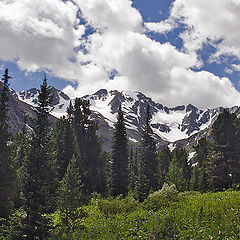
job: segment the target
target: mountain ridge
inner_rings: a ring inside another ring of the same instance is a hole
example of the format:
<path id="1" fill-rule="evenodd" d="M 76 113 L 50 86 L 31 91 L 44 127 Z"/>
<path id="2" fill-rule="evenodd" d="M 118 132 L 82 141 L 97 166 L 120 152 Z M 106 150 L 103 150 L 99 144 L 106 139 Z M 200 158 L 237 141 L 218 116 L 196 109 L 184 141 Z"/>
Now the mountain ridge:
<path id="1" fill-rule="evenodd" d="M 188 139 L 194 139 L 193 135 L 200 136 L 197 139 L 207 131 L 215 120 L 218 115 L 225 108 L 221 107 L 210 109 L 199 109 L 191 104 L 186 106 L 182 105 L 170 108 L 154 101 L 142 93 L 137 91 L 124 91 L 120 92 L 116 90 L 109 91 L 105 89 L 101 89 L 93 94 L 85 95 L 82 98 L 90 101 L 91 105 L 92 114 L 91 118 L 98 121 L 100 127 L 99 130 L 99 135 L 103 142 L 104 148 L 110 150 L 112 131 L 116 118 L 118 109 L 121 103 L 125 117 L 125 121 L 129 140 L 134 144 L 138 143 L 141 139 L 142 128 L 145 122 L 145 111 L 148 104 L 149 104 L 152 117 L 151 126 L 152 126 L 155 138 L 158 143 L 159 148 L 172 144 L 172 148 L 184 145 L 180 142 L 185 142 L 189 145 Z M 54 94 L 54 100 L 52 104 L 52 113 L 56 118 L 66 114 L 66 110 L 71 99 L 63 92 L 51 86 L 51 90 Z M 36 101 L 39 90 L 34 88 L 16 93 L 19 100 L 24 102 L 33 106 L 36 104 Z M 231 108 L 227 108 L 229 112 L 240 114 L 240 109 L 237 105 Z"/>

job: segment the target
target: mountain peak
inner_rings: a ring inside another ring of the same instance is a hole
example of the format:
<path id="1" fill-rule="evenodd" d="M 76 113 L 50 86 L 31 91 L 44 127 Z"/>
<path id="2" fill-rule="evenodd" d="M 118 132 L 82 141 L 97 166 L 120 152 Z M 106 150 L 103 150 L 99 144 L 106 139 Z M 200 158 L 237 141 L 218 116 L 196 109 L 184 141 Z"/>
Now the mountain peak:
<path id="1" fill-rule="evenodd" d="M 224 109 L 220 108 L 201 110 L 191 104 L 185 106 L 183 105 L 172 108 L 170 108 L 154 101 L 140 92 L 134 91 L 124 91 L 120 92 L 116 90 L 101 89 L 93 94 L 84 96 L 83 99 L 87 99 L 90 100 L 93 119 L 96 119 L 99 123 L 103 137 L 107 135 L 111 136 L 113 126 L 116 121 L 117 112 L 121 103 L 124 114 L 126 126 L 129 138 L 134 142 L 139 142 L 141 139 L 141 135 L 142 129 L 145 123 L 146 111 L 147 105 L 149 105 L 152 116 L 151 125 L 157 141 L 162 144 L 171 143 L 184 139 L 186 139 L 208 128 L 216 118 L 216 116 Z M 57 117 L 64 115 L 69 104 L 70 98 L 62 92 L 52 87 L 51 90 L 55 94 L 54 101 L 52 105 L 53 109 L 53 115 Z M 19 99 L 29 104 L 34 105 L 36 101 L 38 90 L 34 88 L 17 93 Z M 232 112 L 240 112 L 240 108 L 236 107 L 228 110 Z"/>

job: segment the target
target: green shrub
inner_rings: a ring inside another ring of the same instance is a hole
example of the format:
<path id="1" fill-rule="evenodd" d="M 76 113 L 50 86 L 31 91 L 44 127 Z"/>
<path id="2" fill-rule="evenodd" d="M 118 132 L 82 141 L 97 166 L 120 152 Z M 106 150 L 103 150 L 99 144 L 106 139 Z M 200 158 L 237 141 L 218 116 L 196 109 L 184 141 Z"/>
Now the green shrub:
<path id="1" fill-rule="evenodd" d="M 149 209 L 157 210 L 160 208 L 167 206 L 169 203 L 170 202 L 175 202 L 179 200 L 179 195 L 175 185 L 169 185 L 166 183 L 165 182 L 161 190 L 159 190 L 149 195 L 147 199 L 145 200 L 144 205 Z"/>
<path id="2" fill-rule="evenodd" d="M 128 197 L 124 198 L 123 199 L 121 195 L 115 198 L 110 198 L 106 200 L 99 200 L 98 203 L 99 210 L 105 214 L 106 215 L 112 214 L 125 213 L 133 211 L 137 208 L 138 204 L 138 200 L 137 202 L 133 197 Z"/>

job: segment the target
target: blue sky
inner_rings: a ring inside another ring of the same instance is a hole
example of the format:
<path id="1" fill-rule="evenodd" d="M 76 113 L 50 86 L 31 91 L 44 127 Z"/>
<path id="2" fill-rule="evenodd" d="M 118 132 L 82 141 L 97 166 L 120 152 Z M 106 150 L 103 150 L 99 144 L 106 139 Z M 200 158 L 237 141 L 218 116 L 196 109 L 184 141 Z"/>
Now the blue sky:
<path id="1" fill-rule="evenodd" d="M 196 1 L 188 0 L 117 0 L 73 0 L 69 1 L 53 0 L 32 1 L 28 0 L 14 0 L 10 1 L 2 0 L 0 4 L 0 74 L 7 66 L 12 76 L 11 87 L 18 91 L 34 87 L 38 88 L 42 81 L 43 73 L 47 72 L 49 84 L 63 90 L 72 97 L 92 93 L 100 88 L 141 91 L 155 100 L 167 105 L 172 106 L 191 103 L 202 108 L 210 107 L 239 105 L 240 99 L 240 48 L 238 27 L 240 22 L 240 2 L 229 0 L 213 0 L 210 6 L 208 0 L 200 0 Z M 219 12 L 214 17 L 214 12 Z"/>

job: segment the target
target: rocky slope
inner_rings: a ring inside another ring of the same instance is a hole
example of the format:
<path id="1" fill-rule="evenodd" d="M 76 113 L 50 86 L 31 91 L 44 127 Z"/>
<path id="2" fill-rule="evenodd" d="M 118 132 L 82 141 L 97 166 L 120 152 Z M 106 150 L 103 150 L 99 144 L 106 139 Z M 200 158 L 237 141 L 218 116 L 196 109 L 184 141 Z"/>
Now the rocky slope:
<path id="1" fill-rule="evenodd" d="M 92 118 L 98 121 L 100 127 L 99 134 L 104 144 L 104 149 L 110 149 L 112 130 L 120 104 L 122 104 L 122 108 L 125 114 L 126 123 L 129 139 L 132 143 L 138 143 L 141 139 L 141 134 L 145 119 L 145 112 L 148 103 L 152 114 L 152 127 L 157 141 L 160 148 L 169 144 L 170 148 L 191 146 L 195 142 L 204 135 L 206 135 L 209 129 L 219 113 L 223 111 L 221 107 L 213 109 L 200 109 L 190 104 L 187 106 L 179 106 L 172 108 L 167 107 L 155 102 L 150 98 L 139 92 L 123 91 L 125 92 L 111 91 L 108 92 L 106 89 L 102 89 L 91 95 L 87 95 L 82 97 L 91 101 Z M 55 96 L 52 104 L 53 110 L 52 114 L 56 117 L 66 114 L 66 109 L 69 104 L 70 98 L 62 92 L 52 87 L 52 91 Z M 17 93 L 18 99 L 28 104 L 35 105 L 38 93 L 38 89 L 31 89 Z M 229 109 L 229 112 L 240 113 L 240 107 L 234 107 Z"/>

